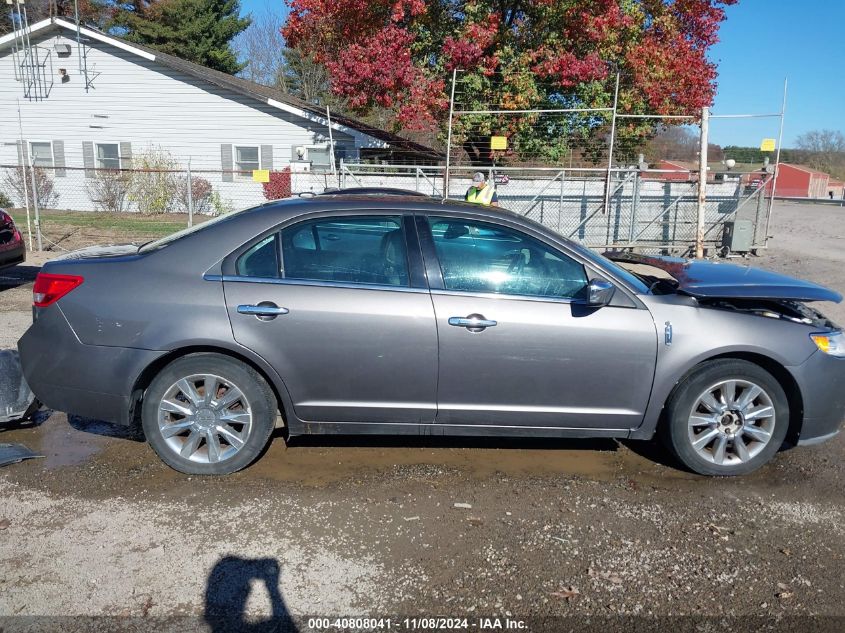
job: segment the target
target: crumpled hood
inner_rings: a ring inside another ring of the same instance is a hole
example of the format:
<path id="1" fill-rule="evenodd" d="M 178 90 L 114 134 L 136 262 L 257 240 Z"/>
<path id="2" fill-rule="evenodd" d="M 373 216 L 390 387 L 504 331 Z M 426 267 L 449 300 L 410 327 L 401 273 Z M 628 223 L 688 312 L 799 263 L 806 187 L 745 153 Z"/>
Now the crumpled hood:
<path id="1" fill-rule="evenodd" d="M 90 259 L 136 255 L 139 248 L 137 244 L 121 244 L 119 245 L 114 245 L 92 246 L 66 253 L 58 257 L 52 259 L 51 261 L 62 261 L 82 259 Z"/>
<path id="2" fill-rule="evenodd" d="M 640 255 L 622 252 L 606 252 L 604 256 L 616 262 L 647 265 L 663 270 L 678 282 L 677 292 L 700 298 L 725 298 L 776 299 L 802 301 L 829 301 L 837 303 L 843 299 L 841 294 L 819 285 L 762 269 L 728 263 L 659 256 Z"/>

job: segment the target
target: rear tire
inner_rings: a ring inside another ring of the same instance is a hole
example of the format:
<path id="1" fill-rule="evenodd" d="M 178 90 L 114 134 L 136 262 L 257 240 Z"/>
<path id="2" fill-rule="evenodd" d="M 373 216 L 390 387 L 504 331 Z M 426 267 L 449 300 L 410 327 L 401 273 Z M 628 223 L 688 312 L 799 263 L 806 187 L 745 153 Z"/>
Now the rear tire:
<path id="1" fill-rule="evenodd" d="M 681 463 L 696 473 L 712 476 L 734 476 L 750 473 L 769 461 L 782 445 L 788 429 L 790 412 L 787 398 L 782 387 L 772 375 L 756 364 L 742 360 L 725 359 L 706 362 L 698 367 L 677 386 L 667 402 L 664 419 L 660 431 L 662 441 Z"/>
<path id="2" fill-rule="evenodd" d="M 274 427 L 277 406 L 274 394 L 265 380 L 251 367 L 237 360 L 218 354 L 205 353 L 186 356 L 175 360 L 159 372 L 145 392 L 142 411 L 142 426 L 148 442 L 160 458 L 170 467 L 185 474 L 218 475 L 233 473 L 251 464 L 261 453 L 267 444 Z"/>

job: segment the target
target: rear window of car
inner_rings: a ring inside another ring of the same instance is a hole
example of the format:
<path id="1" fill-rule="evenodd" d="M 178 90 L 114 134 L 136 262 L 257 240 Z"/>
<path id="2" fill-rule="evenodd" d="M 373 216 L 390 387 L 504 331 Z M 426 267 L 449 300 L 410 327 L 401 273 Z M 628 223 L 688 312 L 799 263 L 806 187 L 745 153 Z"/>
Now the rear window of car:
<path id="1" fill-rule="evenodd" d="M 304 222 L 283 229 L 281 233 L 282 253 L 282 274 L 284 278 L 331 282 L 401 286 L 409 286 L 408 263 L 401 217 L 397 216 L 356 217 L 322 218 Z"/>
<path id="2" fill-rule="evenodd" d="M 228 220 L 249 209 L 244 209 L 224 214 L 186 228 L 156 240 L 145 243 L 139 247 L 139 253 L 143 253 L 159 249 L 182 238 L 207 229 L 217 224 Z"/>
<path id="3" fill-rule="evenodd" d="M 369 217 L 345 216 L 341 218 L 321 218 L 297 223 L 267 237 L 252 245 L 240 255 L 236 263 L 237 275 L 249 277 L 268 277 L 295 280 L 397 286 L 409 286 L 409 269 L 401 216 L 375 216 Z"/>
<path id="4" fill-rule="evenodd" d="M 278 245 L 278 234 L 274 234 L 265 238 L 250 248 L 238 258 L 236 265 L 237 274 L 242 276 L 276 278 L 280 273 L 280 267 Z"/>

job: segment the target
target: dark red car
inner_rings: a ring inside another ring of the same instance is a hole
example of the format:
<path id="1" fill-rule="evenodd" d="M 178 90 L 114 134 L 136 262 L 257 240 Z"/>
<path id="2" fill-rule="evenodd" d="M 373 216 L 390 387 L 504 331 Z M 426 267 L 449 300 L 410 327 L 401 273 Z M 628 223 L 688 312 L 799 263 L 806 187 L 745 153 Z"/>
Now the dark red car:
<path id="1" fill-rule="evenodd" d="M 12 218 L 8 213 L 0 209 L 0 270 L 9 267 L 25 262 L 25 245 L 21 233 L 16 227 Z"/>

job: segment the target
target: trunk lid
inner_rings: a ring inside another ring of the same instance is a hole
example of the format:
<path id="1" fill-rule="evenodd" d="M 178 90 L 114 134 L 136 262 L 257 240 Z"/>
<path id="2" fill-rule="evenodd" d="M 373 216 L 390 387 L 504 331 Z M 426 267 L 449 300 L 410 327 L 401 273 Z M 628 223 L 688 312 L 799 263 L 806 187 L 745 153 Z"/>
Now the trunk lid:
<path id="1" fill-rule="evenodd" d="M 117 245 L 113 245 L 93 246 L 84 248 L 66 253 L 50 260 L 54 262 L 67 262 L 71 260 L 76 260 L 97 259 L 137 255 L 139 248 L 137 244 L 121 244 Z"/>

